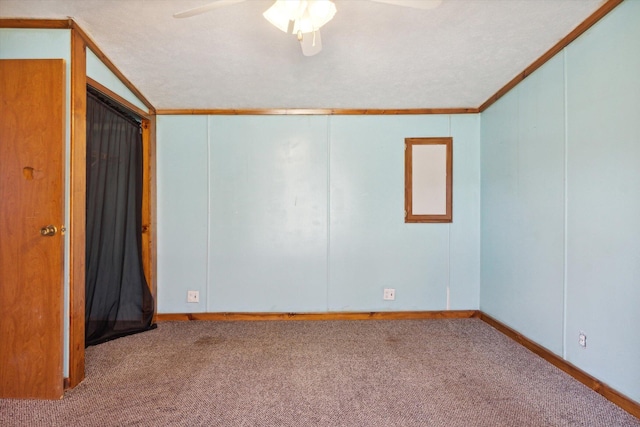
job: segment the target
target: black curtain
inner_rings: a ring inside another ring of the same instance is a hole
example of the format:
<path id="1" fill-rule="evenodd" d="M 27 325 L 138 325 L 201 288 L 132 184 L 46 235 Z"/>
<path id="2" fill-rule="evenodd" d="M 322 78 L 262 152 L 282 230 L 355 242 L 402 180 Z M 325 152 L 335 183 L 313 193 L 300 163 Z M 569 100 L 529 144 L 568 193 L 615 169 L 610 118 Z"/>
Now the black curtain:
<path id="1" fill-rule="evenodd" d="M 119 337 L 151 329 L 154 305 L 142 267 L 141 235 L 142 189 L 142 141 L 140 124 L 136 119 L 96 92 L 89 90 L 87 96 L 87 168 L 86 245 L 85 346 L 95 345 Z"/>

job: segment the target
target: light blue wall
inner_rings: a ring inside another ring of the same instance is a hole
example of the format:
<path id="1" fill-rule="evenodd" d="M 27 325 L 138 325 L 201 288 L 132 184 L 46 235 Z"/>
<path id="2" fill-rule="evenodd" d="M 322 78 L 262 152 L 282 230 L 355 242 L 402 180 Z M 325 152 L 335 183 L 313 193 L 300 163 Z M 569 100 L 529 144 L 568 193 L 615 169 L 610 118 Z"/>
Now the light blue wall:
<path id="1" fill-rule="evenodd" d="M 563 61 L 561 56 L 557 56 L 511 91 L 482 114 L 482 194 L 482 233 L 481 306 L 484 311 L 520 331 L 528 337 L 558 354 L 562 354 L 564 297 L 564 117 Z"/>
<path id="2" fill-rule="evenodd" d="M 133 94 L 129 88 L 98 58 L 92 50 L 88 49 L 86 51 L 86 70 L 87 76 L 103 85 L 144 111 L 149 111 L 149 108 Z"/>
<path id="3" fill-rule="evenodd" d="M 482 144 L 481 309 L 502 321 L 633 399 L 640 402 L 640 335 L 634 332 L 640 321 L 640 143 L 640 1 L 625 1 L 557 56 L 482 114 Z M 577 345 L 580 330 L 587 334 L 587 349 Z"/>
<path id="4" fill-rule="evenodd" d="M 65 70 L 66 78 L 66 110 L 65 114 L 66 126 L 65 167 L 65 223 L 69 224 L 70 207 L 69 200 L 70 183 L 69 179 L 70 173 L 70 103 L 71 51 L 71 31 L 62 29 L 0 29 L 0 59 L 64 59 L 66 66 Z M 64 376 L 68 377 L 69 343 L 69 267 L 69 239 L 65 239 L 64 292 L 64 349 L 63 362 Z"/>
<path id="5" fill-rule="evenodd" d="M 158 116 L 158 311 L 162 313 L 239 311 L 262 312 L 289 312 L 478 309 L 479 300 L 479 115 L 445 116 L 230 116 Z M 410 136 L 454 136 L 454 222 L 450 224 L 404 224 L 404 138 Z M 186 303 L 186 290 L 200 290 L 200 304 Z M 396 300 L 392 302 L 382 300 L 383 287 L 396 288 Z"/>
<path id="6" fill-rule="evenodd" d="M 233 117 L 213 116 L 209 118 L 210 142 L 210 193 L 211 197 L 208 307 L 209 311 L 310 312 L 326 311 L 327 304 L 327 118 L 322 116 L 290 117 Z"/>
<path id="7" fill-rule="evenodd" d="M 156 155 L 157 179 L 157 240 L 157 272 L 158 278 L 157 306 L 159 312 L 184 311 L 188 309 L 186 302 L 186 289 L 201 291 L 201 302 L 197 307 L 205 307 L 207 285 L 208 233 L 208 133 L 206 116 L 176 116 L 169 119 L 165 116 L 157 116 L 157 151 Z"/>
<path id="8" fill-rule="evenodd" d="M 336 311 L 364 311 L 438 309 L 446 309 L 446 291 L 449 273 L 448 224 L 404 224 L 404 138 L 418 136 L 449 136 L 449 116 L 405 117 L 338 116 L 331 118 L 330 169 L 331 182 L 330 277 L 328 289 L 330 308 Z M 385 287 L 396 289 L 396 301 L 384 301 L 381 296 Z"/>
<path id="9" fill-rule="evenodd" d="M 481 119 L 480 115 L 451 115 L 450 119 L 451 135 L 455 143 L 453 150 L 454 167 L 453 176 L 454 187 L 453 200 L 453 207 L 454 221 L 449 227 L 449 289 L 450 293 L 448 308 L 455 310 L 468 309 L 472 307 L 480 308 L 480 236 L 481 188 L 479 192 L 481 170 L 480 165 L 480 154 L 481 146 L 480 141 Z"/>
<path id="10" fill-rule="evenodd" d="M 636 332 L 640 321 L 640 1 L 625 1 L 594 28 L 566 49 L 567 101 L 567 186 L 568 190 L 567 231 L 567 286 L 566 315 L 567 331 L 566 354 L 568 360 L 640 402 L 640 335 Z M 586 351 L 576 345 L 579 331 L 584 331 L 589 339 Z"/>
<path id="11" fill-rule="evenodd" d="M 330 311 L 437 310 L 447 309 L 447 288 L 451 289 L 449 308 L 464 309 L 478 307 L 479 236 L 478 229 L 479 194 L 478 190 L 479 120 L 477 115 L 460 116 L 435 115 L 431 116 L 359 116 L 331 116 L 330 163 L 330 235 L 328 302 Z M 447 136 L 454 135 L 454 220 L 452 224 L 404 224 L 404 138 L 420 136 Z M 396 288 L 396 301 L 384 301 L 381 297 L 383 288 Z"/>

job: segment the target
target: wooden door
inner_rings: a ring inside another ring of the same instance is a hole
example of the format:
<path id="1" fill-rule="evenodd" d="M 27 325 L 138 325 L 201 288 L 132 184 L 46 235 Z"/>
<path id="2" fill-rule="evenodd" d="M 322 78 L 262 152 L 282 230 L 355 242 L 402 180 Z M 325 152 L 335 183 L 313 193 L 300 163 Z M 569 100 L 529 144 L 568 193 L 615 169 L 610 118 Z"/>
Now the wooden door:
<path id="1" fill-rule="evenodd" d="M 65 119 L 64 60 L 0 60 L 0 398 L 17 398 L 58 399 L 63 395 L 63 273 L 64 163 Z M 55 234 L 45 237 L 40 230 L 50 225 L 56 228 Z"/>

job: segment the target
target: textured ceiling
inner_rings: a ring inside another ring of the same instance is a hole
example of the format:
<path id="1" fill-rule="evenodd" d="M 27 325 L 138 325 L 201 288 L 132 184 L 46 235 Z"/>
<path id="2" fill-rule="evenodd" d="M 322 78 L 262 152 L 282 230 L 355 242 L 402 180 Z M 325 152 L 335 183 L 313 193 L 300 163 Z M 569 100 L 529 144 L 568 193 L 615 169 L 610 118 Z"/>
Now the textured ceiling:
<path id="1" fill-rule="evenodd" d="M 322 28 L 323 51 L 312 57 L 303 56 L 295 36 L 282 33 L 261 16 L 274 0 L 250 0 L 185 19 L 174 19 L 172 13 L 209 3 L 209 0 L 0 0 L 0 18 L 73 18 L 121 71 L 157 109 L 329 108 L 386 109 L 477 107 L 582 22 L 602 4 L 604 0 L 446 0 L 435 10 L 421 10 L 361 0 L 335 0 L 338 10 L 334 19 Z"/>

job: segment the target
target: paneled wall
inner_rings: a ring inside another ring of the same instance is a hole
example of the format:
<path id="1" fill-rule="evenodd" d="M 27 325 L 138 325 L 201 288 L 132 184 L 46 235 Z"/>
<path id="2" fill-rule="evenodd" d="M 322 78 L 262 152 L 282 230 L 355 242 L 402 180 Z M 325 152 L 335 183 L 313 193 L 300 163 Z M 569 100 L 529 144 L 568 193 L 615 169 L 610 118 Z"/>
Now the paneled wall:
<path id="1" fill-rule="evenodd" d="M 477 309 L 479 304 L 479 146 L 480 124 L 478 115 L 434 115 L 426 116 L 158 116 L 158 312 L 296 312 Z M 452 135 L 454 139 L 454 220 L 452 224 L 404 224 L 404 137 Z M 396 288 L 396 301 L 383 301 L 382 293 L 384 287 Z M 200 303 L 186 303 L 187 289 L 200 291 Z"/>
<path id="2" fill-rule="evenodd" d="M 640 401 L 640 337 L 634 330 L 640 322 L 640 118 L 640 25 L 640 1 L 628 1 L 623 3 L 544 66 L 482 114 L 482 226 L 481 309 L 553 351 L 636 401 Z M 578 346 L 579 331 L 587 334 L 587 348 Z"/>
<path id="3" fill-rule="evenodd" d="M 566 51 L 567 135 L 567 242 L 566 357 L 572 362 L 640 402 L 640 334 L 633 332 L 640 323 L 640 27 L 640 1 L 628 1 L 623 3 L 586 36 L 573 43 Z M 585 352 L 575 344 L 580 329 L 588 335 L 588 346 Z"/>
<path id="4" fill-rule="evenodd" d="M 563 352 L 564 279 L 565 168 L 564 67 L 563 56 L 556 56 L 482 114 L 482 229 L 481 233 L 482 263 L 481 306 L 484 311 L 520 331 L 526 336 L 558 354 Z"/>

